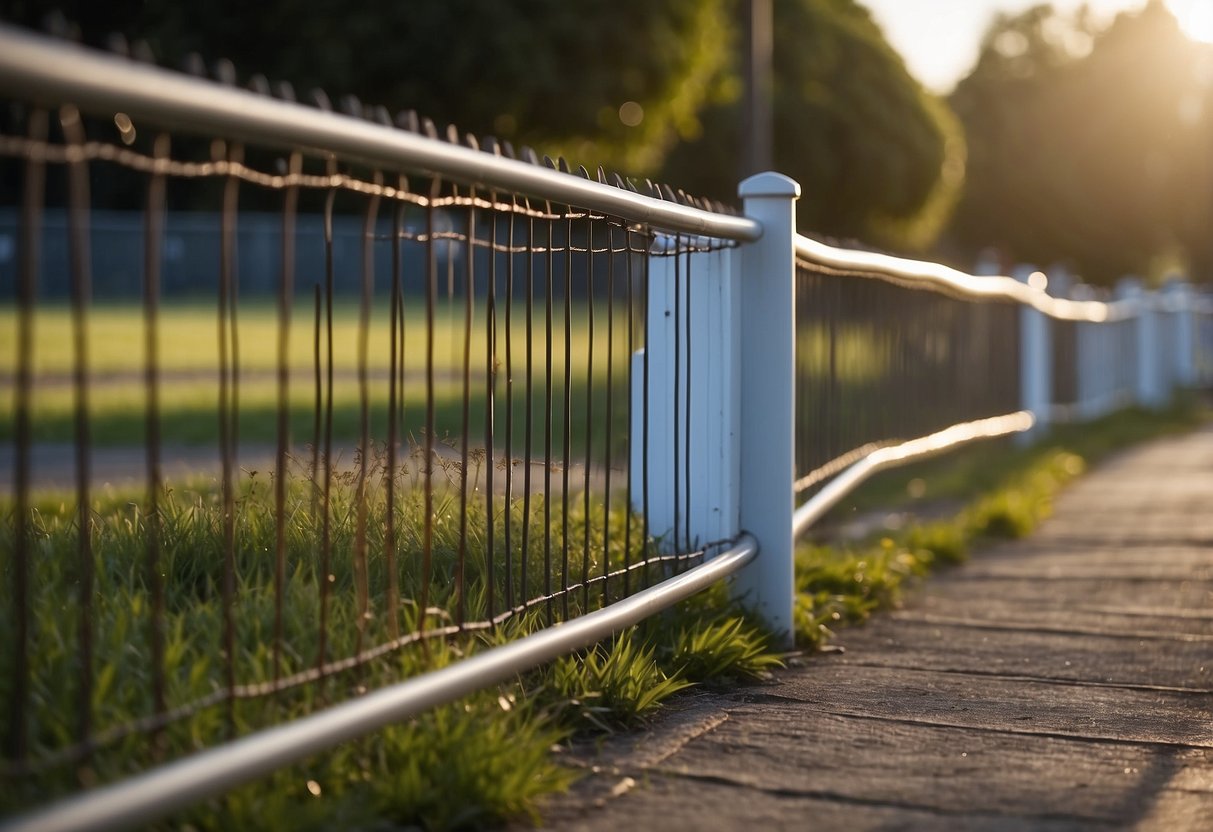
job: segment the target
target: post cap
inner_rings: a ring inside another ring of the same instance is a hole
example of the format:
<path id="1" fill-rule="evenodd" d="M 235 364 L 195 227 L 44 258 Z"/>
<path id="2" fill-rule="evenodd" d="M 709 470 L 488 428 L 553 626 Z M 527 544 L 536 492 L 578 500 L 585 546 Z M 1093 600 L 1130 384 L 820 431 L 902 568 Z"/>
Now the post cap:
<path id="1" fill-rule="evenodd" d="M 1020 263 L 1014 266 L 1011 271 L 1011 277 L 1021 283 L 1029 284 L 1031 276 L 1040 270 L 1034 264 Z"/>
<path id="2" fill-rule="evenodd" d="M 743 199 L 769 197 L 786 197 L 794 199 L 799 198 L 801 194 L 801 187 L 796 181 L 785 175 L 771 171 L 766 171 L 749 177 L 740 183 L 738 190 L 739 197 Z"/>

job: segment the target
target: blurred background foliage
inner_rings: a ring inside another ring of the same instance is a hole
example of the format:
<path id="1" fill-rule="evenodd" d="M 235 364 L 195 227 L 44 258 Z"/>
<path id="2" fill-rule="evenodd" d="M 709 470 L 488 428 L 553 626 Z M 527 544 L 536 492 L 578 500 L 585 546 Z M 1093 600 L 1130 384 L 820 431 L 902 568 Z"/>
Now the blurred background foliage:
<path id="1" fill-rule="evenodd" d="M 833 237 L 854 238 L 886 248 L 921 251 L 933 242 L 947 220 L 963 182 L 964 142 L 960 127 L 945 104 L 923 90 L 887 42 L 865 8 L 852 0 L 774 0 L 773 112 L 773 167 L 799 181 L 804 195 L 797 208 L 801 229 Z M 735 196 L 742 145 L 743 116 L 744 2 L 734 2 L 727 10 L 736 22 L 731 26 L 730 61 L 721 68 L 713 96 L 702 113 L 703 133 L 676 146 L 669 155 L 661 177 L 692 191 L 727 200 Z"/>
<path id="2" fill-rule="evenodd" d="M 1047 5 L 996 19 L 984 38 L 979 62 L 945 100 L 924 90 L 857 0 L 774 0 L 774 167 L 801 181 L 801 230 L 896 251 L 937 256 L 969 268 L 978 252 L 993 246 L 1004 262 L 1066 263 L 1089 281 L 1106 283 L 1130 271 L 1156 280 L 1173 269 L 1209 279 L 1213 266 L 1213 47 L 1188 41 L 1160 0 L 1100 28 L 1084 13 L 1060 15 Z M 692 193 L 734 202 L 740 170 L 746 0 L 421 0 L 353 6 L 336 0 L 182 3 L 166 0 L 60 0 L 58 8 L 86 42 L 103 46 L 110 31 L 147 41 L 161 62 L 179 67 L 190 52 L 233 60 L 243 81 L 255 72 L 292 82 L 301 100 L 316 86 L 336 100 L 347 91 L 394 111 L 410 109 L 466 131 L 633 176 L 651 176 Z M 39 26 L 48 9 L 45 0 L 0 0 L 0 19 Z"/>
<path id="3" fill-rule="evenodd" d="M 1122 14 L 1102 32 L 1083 13 L 1063 17 L 1046 4 L 996 21 L 985 36 L 979 62 L 948 99 L 963 124 L 969 141 L 967 184 L 948 235 L 958 254 L 969 257 L 985 246 L 996 246 L 1005 261 L 1068 262 L 1088 281 L 1107 283 L 1129 272 L 1157 280 L 1176 269 L 1209 280 L 1213 257 L 1213 47 L 1188 40 L 1160 0 L 1154 0 L 1139 12 Z"/>

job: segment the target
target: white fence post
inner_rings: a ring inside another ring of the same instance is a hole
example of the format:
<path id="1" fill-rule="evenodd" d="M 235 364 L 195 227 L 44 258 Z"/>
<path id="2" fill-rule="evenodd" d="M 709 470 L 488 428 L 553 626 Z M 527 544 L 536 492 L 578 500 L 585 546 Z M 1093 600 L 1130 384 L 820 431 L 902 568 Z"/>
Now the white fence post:
<path id="1" fill-rule="evenodd" d="M 646 346 L 632 357 L 632 412 L 630 466 L 630 495 L 635 511 L 645 507 L 644 447 L 648 447 L 648 525 L 651 536 L 660 540 L 666 552 L 735 537 L 738 530 L 738 425 L 740 401 L 738 386 L 739 329 L 737 319 L 737 249 L 697 246 L 695 240 L 663 235 L 656 240 L 649 259 Z M 644 420 L 644 356 L 648 353 L 648 425 Z"/>
<path id="2" fill-rule="evenodd" d="M 1155 408 L 1161 405 L 1163 401 L 1158 319 L 1154 295 L 1144 290 L 1140 280 L 1134 277 L 1124 277 L 1118 283 L 1116 289 L 1118 296 L 1132 301 L 1137 309 L 1134 319 L 1135 341 L 1134 345 L 1132 390 L 1137 404 L 1144 407 Z"/>
<path id="3" fill-rule="evenodd" d="M 1195 357 L 1194 362 L 1194 382 L 1196 386 L 1213 386 L 1213 296 L 1207 293 L 1200 295 L 1193 292 L 1189 295 L 1191 303 Z"/>
<path id="4" fill-rule="evenodd" d="M 1187 283 L 1180 281 L 1167 283 L 1164 294 L 1172 320 L 1175 350 L 1174 381 L 1176 387 L 1189 388 L 1196 386 L 1197 378 L 1195 358 L 1196 352 L 1193 299 L 1193 291 Z"/>
<path id="5" fill-rule="evenodd" d="M 1018 435 L 1016 441 L 1020 444 L 1028 444 L 1047 432 L 1052 409 L 1052 352 L 1050 320 L 1041 312 L 1027 305 L 1020 307 L 1020 395 L 1021 409 L 1029 411 L 1036 417 L 1035 426 L 1029 431 Z M 1029 265 L 1020 265 L 1015 268 L 1012 277 L 1031 286 L 1044 275 Z"/>
<path id="6" fill-rule="evenodd" d="M 1110 376 L 1110 362 L 1106 345 L 1107 339 L 1105 329 L 1112 324 L 1078 321 L 1075 325 L 1075 351 L 1076 415 L 1079 420 L 1088 421 L 1099 417 L 1111 408 L 1113 382 Z M 1071 287 L 1070 298 L 1077 301 L 1095 300 L 1091 287 L 1080 283 Z"/>
<path id="7" fill-rule="evenodd" d="M 794 353 L 795 203 L 801 188 L 793 179 L 769 171 L 745 179 L 738 187 L 746 215 L 762 223 L 764 230 L 761 240 L 741 247 L 740 266 L 740 446 L 740 525 L 757 539 L 760 549 L 757 559 L 740 573 L 733 590 L 759 614 L 782 646 L 792 645 L 794 582 L 792 519 L 794 504 Z"/>

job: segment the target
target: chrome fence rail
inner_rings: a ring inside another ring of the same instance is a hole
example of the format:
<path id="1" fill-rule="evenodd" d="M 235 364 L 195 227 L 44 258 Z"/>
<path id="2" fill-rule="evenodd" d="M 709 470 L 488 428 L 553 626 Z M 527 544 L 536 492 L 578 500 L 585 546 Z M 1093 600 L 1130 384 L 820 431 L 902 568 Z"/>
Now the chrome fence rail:
<path id="1" fill-rule="evenodd" d="M 1097 301 L 1076 301 L 1052 297 L 1042 290 L 1008 276 L 974 276 L 940 264 L 897 257 L 878 253 L 839 249 L 800 235 L 796 242 L 796 256 L 818 268 L 858 276 L 877 277 L 919 288 L 926 288 L 975 300 L 1004 300 L 1030 307 L 1056 319 L 1097 322 L 1119 319 L 1133 314 L 1133 304 L 1104 303 Z"/>
<path id="2" fill-rule="evenodd" d="M 793 517 L 793 535 L 799 539 L 846 496 L 866 480 L 880 471 L 929 458 L 955 449 L 971 442 L 1013 435 L 1029 430 L 1035 422 L 1031 413 L 1021 411 L 1002 416 L 954 425 L 926 436 L 877 448 L 867 448 L 853 460 L 848 460 L 837 474 L 832 475 L 827 484 L 798 507 Z"/>

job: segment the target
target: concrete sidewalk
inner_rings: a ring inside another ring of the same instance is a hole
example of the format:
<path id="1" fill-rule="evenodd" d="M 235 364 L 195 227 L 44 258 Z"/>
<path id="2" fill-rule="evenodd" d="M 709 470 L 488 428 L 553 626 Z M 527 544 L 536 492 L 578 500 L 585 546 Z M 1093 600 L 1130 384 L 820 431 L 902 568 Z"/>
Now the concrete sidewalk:
<path id="1" fill-rule="evenodd" d="M 1191 435 L 1161 440 L 1123 454 L 1087 475 L 1063 494 L 1052 517 L 1028 540 L 999 546 L 911 591 L 904 608 L 837 636 L 846 653 L 813 656 L 767 683 L 723 693 L 697 692 L 683 698 L 649 732 L 606 742 L 587 763 L 597 770 L 545 811 L 545 827 L 570 830 L 833 829 L 1102 829 L 1213 830 L 1213 426 Z"/>

